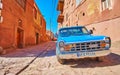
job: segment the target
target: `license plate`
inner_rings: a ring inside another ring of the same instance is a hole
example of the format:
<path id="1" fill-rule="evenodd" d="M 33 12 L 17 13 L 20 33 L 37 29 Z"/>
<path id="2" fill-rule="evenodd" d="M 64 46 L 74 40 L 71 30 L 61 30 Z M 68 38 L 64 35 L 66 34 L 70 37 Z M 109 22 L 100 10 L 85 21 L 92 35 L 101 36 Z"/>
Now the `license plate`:
<path id="1" fill-rule="evenodd" d="M 94 45 L 89 45 L 90 48 L 97 47 L 98 47 L 98 44 L 92 44 Z"/>
<path id="2" fill-rule="evenodd" d="M 95 56 L 95 52 L 79 52 L 78 54 L 77 52 L 77 57 L 84 56 Z"/>

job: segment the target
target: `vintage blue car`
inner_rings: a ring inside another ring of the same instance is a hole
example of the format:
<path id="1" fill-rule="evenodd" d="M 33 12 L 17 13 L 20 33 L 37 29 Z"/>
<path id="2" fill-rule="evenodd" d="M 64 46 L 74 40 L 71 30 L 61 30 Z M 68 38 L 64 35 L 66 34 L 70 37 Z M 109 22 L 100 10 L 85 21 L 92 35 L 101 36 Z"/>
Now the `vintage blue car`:
<path id="1" fill-rule="evenodd" d="M 56 50 L 56 54 L 58 61 L 62 64 L 64 64 L 66 61 L 66 59 L 71 59 L 86 58 L 91 58 L 93 57 L 98 59 L 96 60 L 101 60 L 99 59 L 111 53 L 112 52 L 108 49 L 111 47 L 111 41 L 110 37 L 105 36 L 101 36 L 91 35 L 93 34 L 92 30 L 89 31 L 85 28 L 87 27 L 81 26 L 77 26 L 75 27 L 68 27 L 59 29 L 57 37 L 58 39 L 57 38 Z"/>

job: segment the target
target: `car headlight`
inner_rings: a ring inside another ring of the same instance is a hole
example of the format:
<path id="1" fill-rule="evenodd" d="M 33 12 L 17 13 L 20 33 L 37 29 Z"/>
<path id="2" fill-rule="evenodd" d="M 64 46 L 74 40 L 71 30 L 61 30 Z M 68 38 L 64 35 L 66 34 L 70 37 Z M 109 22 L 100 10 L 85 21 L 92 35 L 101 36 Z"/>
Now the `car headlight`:
<path id="1" fill-rule="evenodd" d="M 111 41 L 110 37 L 107 37 L 105 38 L 106 48 L 110 48 L 111 46 Z"/>
<path id="2" fill-rule="evenodd" d="M 60 47 L 60 51 L 64 51 L 64 47 Z"/>
<path id="3" fill-rule="evenodd" d="M 102 41 L 100 45 L 103 49 L 104 47 L 105 49 L 106 45 L 105 41 Z"/>
<path id="4" fill-rule="evenodd" d="M 65 45 L 67 46 L 64 46 L 65 51 L 70 51 L 71 47 L 70 45 Z"/>
<path id="5" fill-rule="evenodd" d="M 62 40 L 60 43 L 59 41 L 59 46 L 62 47 L 64 46 L 64 42 Z"/>

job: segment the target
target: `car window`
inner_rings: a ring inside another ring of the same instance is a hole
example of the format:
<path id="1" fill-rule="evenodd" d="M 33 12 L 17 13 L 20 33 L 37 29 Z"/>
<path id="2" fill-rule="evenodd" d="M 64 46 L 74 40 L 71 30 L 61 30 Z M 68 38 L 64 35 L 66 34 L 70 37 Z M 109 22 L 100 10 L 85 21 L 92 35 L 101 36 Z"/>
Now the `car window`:
<path id="1" fill-rule="evenodd" d="M 84 27 L 77 27 L 79 28 L 75 27 L 77 28 L 67 28 L 60 30 L 60 35 L 64 37 L 69 36 L 76 35 L 80 35 L 89 34 L 86 28 Z"/>
<path id="2" fill-rule="evenodd" d="M 88 33 L 87 29 L 86 28 L 82 28 L 82 32 L 84 33 Z"/>
<path id="3" fill-rule="evenodd" d="M 70 34 L 71 33 L 67 30 L 63 30 L 61 31 L 60 32 L 61 36 L 69 36 Z"/>

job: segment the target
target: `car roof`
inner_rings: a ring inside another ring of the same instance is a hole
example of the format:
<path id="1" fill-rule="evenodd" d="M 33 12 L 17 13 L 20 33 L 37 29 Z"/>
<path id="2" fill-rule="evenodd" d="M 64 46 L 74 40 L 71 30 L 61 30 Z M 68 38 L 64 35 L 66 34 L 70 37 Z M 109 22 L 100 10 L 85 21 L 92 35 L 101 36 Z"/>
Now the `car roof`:
<path id="1" fill-rule="evenodd" d="M 60 30 L 64 29 L 75 28 L 84 27 L 86 26 L 73 26 L 69 27 L 65 27 L 58 29 Z"/>

